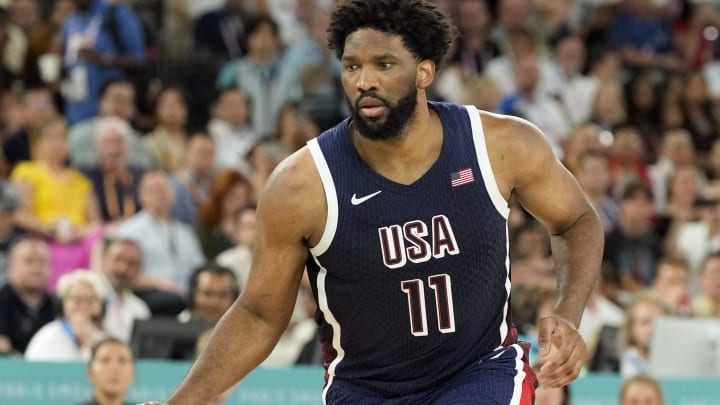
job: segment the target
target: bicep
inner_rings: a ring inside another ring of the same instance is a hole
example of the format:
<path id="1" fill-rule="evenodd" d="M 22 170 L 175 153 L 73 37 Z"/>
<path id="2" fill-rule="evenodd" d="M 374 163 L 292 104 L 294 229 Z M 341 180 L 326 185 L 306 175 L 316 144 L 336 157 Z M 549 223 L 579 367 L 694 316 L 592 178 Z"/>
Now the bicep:
<path id="1" fill-rule="evenodd" d="M 527 148 L 533 156 L 526 159 L 517 159 L 525 165 L 520 172 L 521 177 L 513 191 L 525 209 L 546 226 L 552 235 L 564 232 L 584 215 L 592 213 L 593 209 L 575 178 L 555 157 L 549 145 L 535 128 L 530 130 L 536 132 Z"/>

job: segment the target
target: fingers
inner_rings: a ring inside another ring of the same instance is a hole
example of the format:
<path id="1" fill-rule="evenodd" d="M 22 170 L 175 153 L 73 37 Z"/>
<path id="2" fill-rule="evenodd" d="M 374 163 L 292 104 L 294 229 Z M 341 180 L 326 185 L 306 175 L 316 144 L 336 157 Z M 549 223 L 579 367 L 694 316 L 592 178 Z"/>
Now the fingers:
<path id="1" fill-rule="evenodd" d="M 539 354 L 541 358 L 546 357 L 550 353 L 551 345 L 551 339 L 553 331 L 556 330 L 557 322 L 554 318 L 550 317 L 544 317 L 538 320 L 538 340 Z"/>
<path id="2" fill-rule="evenodd" d="M 551 349 L 549 355 L 544 360 L 541 368 L 539 377 L 541 385 L 545 387 L 559 387 L 565 385 L 573 380 L 578 376 L 588 357 L 588 353 L 587 348 L 582 338 L 574 327 L 560 322 L 555 329 L 555 332 L 551 335 L 550 342 Z"/>

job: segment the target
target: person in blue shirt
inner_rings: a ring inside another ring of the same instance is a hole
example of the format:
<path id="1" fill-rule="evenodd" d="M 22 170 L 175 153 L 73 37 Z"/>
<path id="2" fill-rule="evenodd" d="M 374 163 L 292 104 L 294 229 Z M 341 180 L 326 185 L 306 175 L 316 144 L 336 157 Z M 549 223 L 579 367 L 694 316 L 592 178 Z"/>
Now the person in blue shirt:
<path id="1" fill-rule="evenodd" d="M 102 85 L 108 80 L 121 76 L 123 72 L 140 66 L 145 60 L 144 35 L 139 19 L 128 6 L 121 4 L 111 5 L 105 0 L 75 0 L 76 9 L 65 22 L 62 28 L 62 41 L 63 65 L 66 76 L 61 86 L 61 90 L 65 100 L 65 116 L 71 124 L 95 116 L 98 111 L 98 102 Z"/>

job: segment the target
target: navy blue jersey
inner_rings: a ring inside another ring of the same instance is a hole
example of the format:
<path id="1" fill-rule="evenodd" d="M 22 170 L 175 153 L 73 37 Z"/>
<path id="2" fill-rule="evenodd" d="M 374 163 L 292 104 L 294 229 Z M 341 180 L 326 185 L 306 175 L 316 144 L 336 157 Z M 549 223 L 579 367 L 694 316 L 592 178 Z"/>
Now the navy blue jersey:
<path id="1" fill-rule="evenodd" d="M 319 309 L 318 316 L 325 353 L 330 354 L 326 391 L 336 378 L 391 398 L 430 389 L 447 380 L 464 368 L 501 346 L 508 334 L 509 265 L 507 227 L 508 206 L 498 189 L 491 170 L 478 109 L 445 103 L 429 103 L 438 114 L 443 125 L 443 145 L 438 159 L 422 177 L 410 185 L 396 183 L 374 172 L 360 157 L 352 144 L 347 120 L 307 143 L 322 180 L 328 207 L 326 226 L 320 242 L 311 249 L 308 270 Z"/>

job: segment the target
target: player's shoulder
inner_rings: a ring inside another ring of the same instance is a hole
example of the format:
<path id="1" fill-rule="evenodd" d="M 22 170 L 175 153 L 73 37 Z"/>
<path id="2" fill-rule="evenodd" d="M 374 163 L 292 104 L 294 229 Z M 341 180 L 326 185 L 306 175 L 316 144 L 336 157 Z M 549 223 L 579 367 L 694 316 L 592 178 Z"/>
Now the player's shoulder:
<path id="1" fill-rule="evenodd" d="M 305 146 L 292 154 L 281 162 L 272 173 L 260 195 L 258 203 L 258 215 L 267 215 L 275 224 L 286 226 L 296 226 L 301 233 L 307 234 L 309 229 L 313 227 L 316 220 L 324 214 L 326 205 L 322 183 L 309 149 Z"/>
<path id="2" fill-rule="evenodd" d="M 539 146 L 538 143 L 543 144 L 547 143 L 545 138 L 537 126 L 525 119 L 518 117 L 479 110 L 484 133 L 489 145 L 494 144 L 516 148 L 521 147 L 529 147 L 533 148 Z"/>

